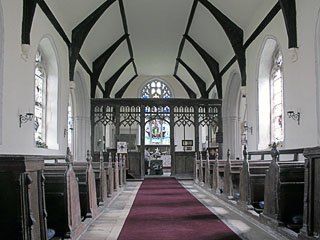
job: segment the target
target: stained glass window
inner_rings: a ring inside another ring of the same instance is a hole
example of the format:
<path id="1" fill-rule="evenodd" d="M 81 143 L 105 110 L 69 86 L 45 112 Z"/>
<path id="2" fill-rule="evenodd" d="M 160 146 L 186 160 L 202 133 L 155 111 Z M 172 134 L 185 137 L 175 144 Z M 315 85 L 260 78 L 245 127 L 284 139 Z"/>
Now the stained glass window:
<path id="1" fill-rule="evenodd" d="M 171 96 L 171 92 L 167 85 L 163 82 L 159 80 L 154 80 L 152 81 L 147 83 L 142 90 L 141 93 L 142 98 L 170 98 Z"/>
<path id="2" fill-rule="evenodd" d="M 277 51 L 274 57 L 273 68 L 272 66 L 271 75 L 270 85 L 271 87 L 271 121 L 272 119 L 271 126 L 271 131 L 272 142 L 276 142 L 283 141 L 283 128 L 284 130 L 283 121 L 283 89 L 282 66 L 282 56 L 280 52 L 281 51 Z"/>
<path id="3" fill-rule="evenodd" d="M 145 106 L 146 118 L 147 122 L 145 128 L 145 145 L 155 144 L 159 144 L 170 145 L 170 125 L 166 120 L 157 119 L 149 120 L 148 113 L 154 113 L 158 112 L 165 113 L 169 113 L 171 109 L 167 106 L 163 107 L 155 107 Z M 171 91 L 167 85 L 163 82 L 159 80 L 154 80 L 147 83 L 144 87 L 141 92 L 141 98 L 169 98 L 172 96 Z"/>
<path id="4" fill-rule="evenodd" d="M 35 95 L 34 118 L 35 130 L 35 140 L 38 146 L 41 146 L 41 144 L 45 143 L 46 135 L 45 137 L 46 130 L 45 132 L 46 102 L 46 77 L 47 77 L 45 69 L 43 63 L 43 59 L 40 51 L 37 51 L 35 61 L 35 87 L 34 91 Z"/>
<path id="5" fill-rule="evenodd" d="M 72 148 L 73 142 L 73 117 L 72 100 L 70 95 L 69 99 L 68 112 L 68 146 L 71 151 L 73 151 L 73 146 Z"/>

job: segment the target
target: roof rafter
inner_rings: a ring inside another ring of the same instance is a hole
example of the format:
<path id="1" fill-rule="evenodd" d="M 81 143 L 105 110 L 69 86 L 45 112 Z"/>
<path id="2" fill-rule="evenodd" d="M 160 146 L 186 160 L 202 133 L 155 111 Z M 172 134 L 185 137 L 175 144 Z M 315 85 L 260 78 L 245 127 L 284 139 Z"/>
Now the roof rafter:
<path id="1" fill-rule="evenodd" d="M 280 5 L 283 13 L 285 23 L 287 31 L 288 39 L 288 48 L 297 48 L 297 30 L 296 11 L 296 1 L 294 0 L 279 0 Z"/>
<path id="2" fill-rule="evenodd" d="M 202 99 L 203 98 L 208 98 L 208 95 L 206 89 L 206 83 L 202 80 L 200 76 L 195 73 L 182 59 L 178 58 L 177 60 L 187 71 L 191 76 L 195 82 L 198 87 L 199 90 L 201 94 Z"/>
<path id="3" fill-rule="evenodd" d="M 73 80 L 76 62 L 78 59 L 80 52 L 82 46 L 91 29 L 92 29 L 95 24 L 103 14 L 116 0 L 107 0 L 102 4 L 93 12 L 76 27 L 72 30 L 72 41 L 71 45 L 69 49 L 69 74 L 70 80 Z"/>
<path id="4" fill-rule="evenodd" d="M 133 62 L 133 59 L 129 59 L 120 69 L 111 76 L 109 80 L 105 82 L 105 89 L 103 97 L 106 98 L 110 98 L 110 94 L 114 86 L 121 74 L 122 74 L 129 64 Z"/>
<path id="5" fill-rule="evenodd" d="M 121 13 L 123 25 L 124 30 L 125 34 L 128 34 L 127 41 L 128 48 L 130 56 L 133 60 L 133 50 L 132 46 L 128 32 L 128 27 L 126 17 L 125 10 L 123 2 L 123 0 L 119 0 L 120 13 Z M 136 62 L 132 61 L 135 73 L 136 75 L 137 73 L 137 68 L 135 63 Z"/>
<path id="6" fill-rule="evenodd" d="M 121 37 L 103 53 L 93 62 L 93 73 L 91 79 L 91 98 L 94 98 L 98 81 L 104 67 L 112 55 L 115 51 L 128 36 L 127 34 L 126 34 Z"/>
<path id="7" fill-rule="evenodd" d="M 30 44 L 30 34 L 34 16 L 36 7 L 37 4 L 35 0 L 23 0 L 23 12 L 22 29 L 21 38 L 22 44 Z"/>
<path id="8" fill-rule="evenodd" d="M 194 98 L 195 100 L 196 96 L 196 93 L 190 88 L 189 87 L 182 79 L 175 74 L 173 76 L 177 79 L 184 88 L 189 96 L 189 98 Z"/>
<path id="9" fill-rule="evenodd" d="M 214 80 L 214 82 L 217 87 L 218 96 L 221 100 L 222 98 L 222 80 L 221 76 L 219 72 L 219 63 L 206 51 L 195 41 L 188 35 L 185 35 L 185 37 L 196 50 L 203 59 L 208 67 L 211 73 Z M 209 87 L 210 91 L 208 89 L 207 94 L 208 92 L 208 95 L 212 88 L 210 89 Z"/>
<path id="10" fill-rule="evenodd" d="M 195 13 L 199 0 L 194 0 L 189 17 L 188 21 L 184 35 L 186 35 L 188 34 L 194 17 Z M 177 58 L 181 58 L 181 56 L 184 46 L 185 41 L 185 37 L 183 36 L 179 47 L 178 54 Z M 174 75 L 178 74 L 177 73 L 178 67 L 178 61 L 176 61 L 176 63 L 174 71 Z"/>
<path id="11" fill-rule="evenodd" d="M 239 27 L 233 22 L 225 15 L 211 3 L 207 0 L 198 0 L 203 4 L 201 5 L 205 6 L 218 22 L 221 26 L 226 34 L 231 44 L 236 56 L 240 70 L 241 74 L 242 82 L 242 86 L 246 86 L 246 64 L 245 49 L 243 45 L 243 30 Z"/>

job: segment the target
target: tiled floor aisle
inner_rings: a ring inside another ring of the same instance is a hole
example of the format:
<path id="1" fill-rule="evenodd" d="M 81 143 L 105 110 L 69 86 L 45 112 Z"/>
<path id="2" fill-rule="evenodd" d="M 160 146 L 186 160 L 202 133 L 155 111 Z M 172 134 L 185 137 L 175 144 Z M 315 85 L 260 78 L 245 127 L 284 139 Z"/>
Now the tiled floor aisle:
<path id="1" fill-rule="evenodd" d="M 79 239 L 82 240 L 101 240 L 105 239 L 112 240 L 117 238 L 133 203 L 135 196 L 141 184 L 140 182 L 128 182 L 125 188 L 102 214 L 88 229 Z M 206 207 L 217 215 L 232 229 L 242 237 L 240 238 L 252 240 L 285 239 L 274 233 L 268 232 L 262 229 L 262 225 L 256 225 L 229 209 L 218 199 L 203 191 L 194 185 L 192 181 L 181 181 L 180 183 L 202 202 Z"/>
<path id="2" fill-rule="evenodd" d="M 107 240 L 117 239 L 126 218 L 130 210 L 134 200 L 136 194 L 142 182 L 128 182 L 123 190 L 104 211 L 101 215 L 88 229 L 79 239 L 82 240 L 102 240 L 109 239 Z"/>

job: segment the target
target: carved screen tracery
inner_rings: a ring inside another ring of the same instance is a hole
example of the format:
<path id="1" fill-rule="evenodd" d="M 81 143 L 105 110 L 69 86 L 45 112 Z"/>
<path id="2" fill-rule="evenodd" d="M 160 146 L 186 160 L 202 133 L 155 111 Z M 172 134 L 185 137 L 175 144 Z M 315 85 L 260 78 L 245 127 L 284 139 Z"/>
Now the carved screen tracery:
<path id="1" fill-rule="evenodd" d="M 115 110 L 113 106 L 95 106 L 94 109 L 94 125 L 95 125 L 99 123 L 103 124 L 104 126 L 109 125 L 114 125 L 115 123 L 115 114 L 114 110 Z"/>

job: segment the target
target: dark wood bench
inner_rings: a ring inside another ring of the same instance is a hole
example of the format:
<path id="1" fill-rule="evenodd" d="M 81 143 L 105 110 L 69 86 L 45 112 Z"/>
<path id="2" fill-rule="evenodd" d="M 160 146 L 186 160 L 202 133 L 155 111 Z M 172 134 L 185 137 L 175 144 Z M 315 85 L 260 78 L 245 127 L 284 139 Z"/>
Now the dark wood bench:
<path id="1" fill-rule="evenodd" d="M 0 231 L 1 239 L 24 239 L 28 240 L 35 239 L 47 239 L 47 222 L 45 206 L 44 189 L 44 178 L 42 173 L 44 168 L 43 156 L 11 155 L 0 155 L 0 216 Z"/>
<path id="2" fill-rule="evenodd" d="M 264 208 L 262 216 L 272 224 L 279 226 L 285 226 L 297 232 L 302 227 L 303 205 L 304 182 L 305 160 L 298 161 L 298 154 L 302 153 L 304 149 L 299 149 L 281 150 L 280 155 L 275 146 L 271 152 L 273 159 L 267 172 L 265 183 L 264 204 Z M 284 155 L 294 155 L 291 159 L 281 160 L 280 162 L 280 157 Z"/>
<path id="3" fill-rule="evenodd" d="M 205 178 L 204 183 L 205 181 L 205 187 L 209 190 L 211 190 L 213 186 L 213 171 L 214 167 L 215 159 L 210 159 L 210 156 L 208 151 L 207 150 L 205 165 Z"/>
<path id="4" fill-rule="evenodd" d="M 80 199 L 81 211 L 81 215 L 83 220 L 87 218 L 91 218 L 95 216 L 96 216 L 98 209 L 97 202 L 96 185 L 96 181 L 95 176 L 92 165 L 92 161 L 91 156 L 88 156 L 88 158 L 86 162 L 73 162 L 73 166 L 75 174 L 78 179 Z"/>
<path id="5" fill-rule="evenodd" d="M 212 178 L 213 176 L 212 185 L 212 191 L 217 194 L 219 194 L 223 193 L 224 187 L 224 174 L 226 162 L 226 160 L 216 159 L 215 159 L 213 167 L 213 173 Z"/>
<path id="6" fill-rule="evenodd" d="M 107 185 L 107 174 L 102 152 L 101 154 L 100 152 L 98 157 L 99 161 L 93 161 L 92 164 L 93 169 L 95 177 L 96 187 L 97 201 L 97 205 L 100 206 L 106 206 L 108 202 L 108 197 L 107 190 L 108 192 Z M 88 150 L 87 156 L 89 156 L 89 152 Z M 94 155 L 94 159 L 96 160 L 95 157 Z"/>
<path id="7" fill-rule="evenodd" d="M 48 228 L 54 229 L 56 233 L 56 236 L 64 238 L 73 238 L 79 235 L 83 229 L 81 223 L 81 217 L 80 202 L 78 181 L 71 162 L 62 163 L 57 162 L 51 163 L 46 163 L 44 171 L 45 181 L 45 196 L 46 208 L 48 217 L 47 218 Z"/>
<path id="8" fill-rule="evenodd" d="M 305 162 L 305 173 L 304 180 L 305 178 L 304 191 L 304 201 L 303 222 L 303 226 L 301 230 L 300 229 L 299 239 L 314 239 L 320 235 L 320 173 L 320 147 L 316 147 L 312 148 L 308 148 L 304 150 Z"/>
<path id="9" fill-rule="evenodd" d="M 240 178 L 239 182 L 240 190 L 240 195 L 239 202 L 246 210 L 247 208 L 256 210 L 259 213 L 261 213 L 263 209 L 259 205 L 259 203 L 264 201 L 264 192 L 266 171 L 267 171 L 272 160 L 265 160 L 264 155 L 270 153 L 270 151 L 256 152 L 249 152 L 249 156 L 247 156 L 246 148 L 244 151 L 244 156 L 243 165 L 240 171 Z M 251 160 L 251 156 L 255 155 L 260 156 L 259 159 Z"/>
<path id="10" fill-rule="evenodd" d="M 224 177 L 224 189 L 223 194 L 229 198 L 237 198 L 235 195 L 236 193 L 239 194 L 240 188 L 239 190 L 240 178 L 240 172 L 242 168 L 243 164 L 243 160 L 230 160 L 230 150 L 228 150 L 226 164 L 224 170 L 225 168 Z"/>

